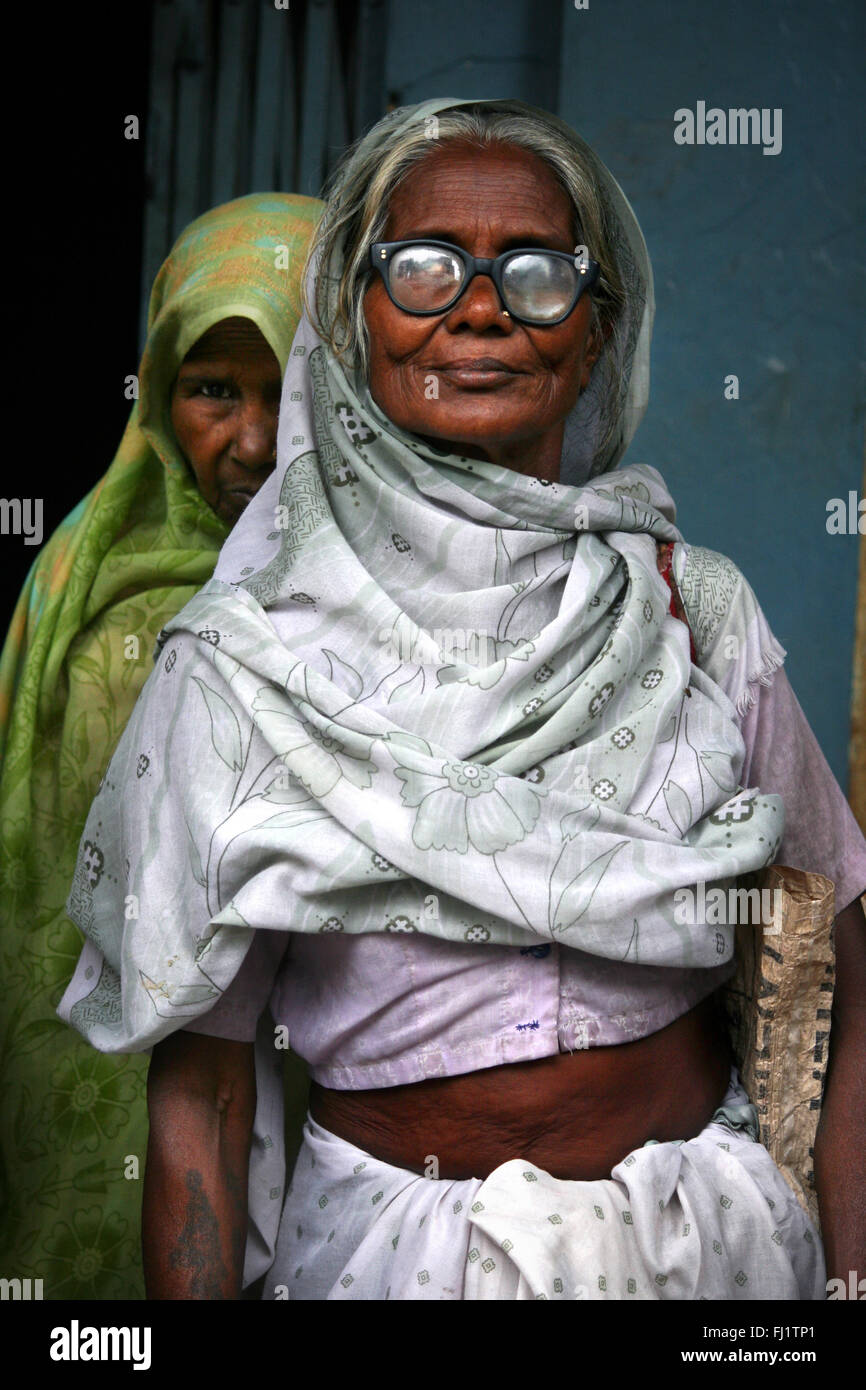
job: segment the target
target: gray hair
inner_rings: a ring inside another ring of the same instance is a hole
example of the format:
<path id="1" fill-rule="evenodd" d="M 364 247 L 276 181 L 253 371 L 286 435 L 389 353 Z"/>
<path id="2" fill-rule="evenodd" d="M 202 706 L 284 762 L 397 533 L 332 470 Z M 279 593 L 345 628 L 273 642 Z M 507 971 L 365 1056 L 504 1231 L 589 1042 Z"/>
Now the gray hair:
<path id="1" fill-rule="evenodd" d="M 368 331 L 363 310 L 363 298 L 370 281 L 368 250 L 371 243 L 382 239 L 392 195 L 406 174 L 446 140 L 460 140 L 484 148 L 494 144 L 508 144 L 538 155 L 551 167 L 573 204 L 575 244 L 587 245 L 589 256 L 600 264 L 600 276 L 592 292 L 593 326 L 606 340 L 613 332 L 627 298 L 614 247 L 616 220 L 601 182 L 590 160 L 541 114 L 518 115 L 486 105 L 482 108 L 474 106 L 443 110 L 433 120 L 403 129 L 362 154 L 356 145 L 339 166 L 325 194 L 328 204 L 310 250 L 308 264 L 318 255 L 320 270 L 313 305 L 304 289 L 308 314 L 335 355 L 366 375 L 369 349 Z M 329 274 L 330 267 L 339 265 L 342 254 L 342 274 Z"/>

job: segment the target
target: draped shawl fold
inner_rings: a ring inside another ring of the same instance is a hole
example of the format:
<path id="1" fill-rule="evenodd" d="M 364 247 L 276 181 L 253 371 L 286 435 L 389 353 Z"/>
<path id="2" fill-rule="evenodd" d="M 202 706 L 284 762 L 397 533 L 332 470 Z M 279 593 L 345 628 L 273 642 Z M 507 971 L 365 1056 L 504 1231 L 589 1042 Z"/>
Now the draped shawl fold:
<path id="1" fill-rule="evenodd" d="M 562 483 L 554 484 L 435 448 L 391 425 L 356 372 L 339 364 L 305 316 L 296 335 L 283 385 L 276 468 L 223 547 L 214 577 L 162 631 L 154 669 L 90 811 L 68 908 L 91 941 L 60 1011 L 101 1050 L 141 1050 L 210 1008 L 238 971 L 256 929 L 299 932 L 415 930 L 454 941 L 524 945 L 546 940 L 618 961 L 671 966 L 717 967 L 732 957 L 733 926 L 682 925 L 673 894 L 696 883 L 724 884 L 773 860 L 783 831 L 781 799 L 739 786 L 744 749 L 731 698 L 690 660 L 688 630 L 668 613 L 668 591 L 656 565 L 656 541 L 681 542 L 672 501 L 657 470 L 640 464 L 609 470 L 630 440 L 646 401 L 652 292 L 648 259 L 633 212 L 610 175 L 573 133 L 561 126 L 598 168 L 629 293 L 624 321 L 610 347 L 617 372 L 596 374 L 616 396 L 615 431 L 607 429 L 604 401 L 581 398 L 566 433 Z M 747 584 L 740 582 L 728 690 L 740 689 L 779 652 Z M 367 137 L 357 158 L 375 148 L 396 121 L 413 122 L 456 102 L 442 101 L 393 114 Z M 485 103 L 525 112 L 520 103 Z"/>

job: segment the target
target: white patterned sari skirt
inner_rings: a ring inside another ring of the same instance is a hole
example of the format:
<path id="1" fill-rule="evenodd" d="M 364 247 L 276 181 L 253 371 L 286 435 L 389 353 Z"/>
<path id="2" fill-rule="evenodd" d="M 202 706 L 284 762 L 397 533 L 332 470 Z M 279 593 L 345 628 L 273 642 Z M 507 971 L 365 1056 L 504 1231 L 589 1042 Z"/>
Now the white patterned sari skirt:
<path id="1" fill-rule="evenodd" d="M 448 1180 L 424 1177 L 379 1160 L 318 1125 L 309 1115 L 281 1219 L 274 1264 L 264 1280 L 263 1299 L 331 1300 L 448 1299 L 727 1300 L 824 1300 L 825 1266 L 820 1237 L 757 1136 L 757 1118 L 735 1070 L 727 1093 L 706 1129 L 689 1141 L 649 1142 L 624 1157 L 606 1180 L 574 1181 L 555 1178 L 536 1165 L 518 1158 L 500 1165 L 487 1179 Z"/>

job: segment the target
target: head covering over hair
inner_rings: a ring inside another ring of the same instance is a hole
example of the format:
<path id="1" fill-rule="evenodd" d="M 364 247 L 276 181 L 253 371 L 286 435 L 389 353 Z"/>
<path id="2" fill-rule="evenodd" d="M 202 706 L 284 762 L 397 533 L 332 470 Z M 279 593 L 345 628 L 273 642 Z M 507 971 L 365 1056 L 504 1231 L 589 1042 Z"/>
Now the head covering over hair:
<path id="1" fill-rule="evenodd" d="M 434 445 L 393 425 L 350 363 L 341 364 L 305 314 L 295 337 L 283 386 L 276 467 L 223 546 L 214 577 L 162 631 L 154 670 L 90 811 L 68 906 L 89 939 L 59 1012 L 100 1050 L 140 1051 L 208 1011 L 235 977 L 257 931 L 298 933 L 311 950 L 318 932 L 385 933 L 397 922 L 446 941 L 525 947 L 545 940 L 616 964 L 702 968 L 717 981 L 733 950 L 733 926 L 684 925 L 676 912 L 676 890 L 702 882 L 727 882 L 772 860 L 784 826 L 781 802 L 738 787 L 745 749 L 729 696 L 690 662 L 688 630 L 668 612 L 669 592 L 657 566 L 657 542 L 680 542 L 673 503 L 657 470 L 641 464 L 605 471 L 625 450 L 646 404 L 652 293 L 648 259 L 633 212 L 604 172 L 615 245 L 631 261 L 627 334 L 616 338 L 615 433 L 605 428 L 603 401 L 579 399 L 566 429 L 566 464 L 577 481 L 551 483 Z M 247 1280 L 267 1267 L 280 1182 L 273 1113 L 251 1157 L 251 1222 L 261 1238 L 248 1248 Z M 393 113 L 365 137 L 352 160 L 385 150 L 392 133 L 460 102 L 444 100 Z M 260 1031 L 256 1065 L 261 1113 L 274 1073 L 274 1042 Z M 746 673 L 756 654 L 747 627 L 771 639 L 752 597 L 736 660 Z M 139 917 L 124 922 L 123 901 L 132 894 Z"/>
<path id="2" fill-rule="evenodd" d="M 300 312 L 300 275 L 322 206 L 318 200 L 275 193 L 242 197 L 199 216 L 179 237 L 153 284 L 137 400 L 111 467 L 53 534 L 34 563 L 18 602 L 0 661 L 0 753 L 5 749 L 0 786 L 0 895 L 4 973 L 2 1032 L 7 1041 L 1 1123 L 5 1174 L 13 1187 L 9 1239 L 3 1242 L 16 1274 L 45 1273 L 53 1297 L 131 1297 L 141 1292 L 140 1273 L 120 1274 L 117 1222 L 125 1228 L 124 1258 L 136 1253 L 134 1183 L 123 1182 L 122 1154 L 144 1153 L 143 1071 L 97 1057 L 52 1014 L 80 946 L 80 935 L 66 917 L 65 905 L 86 813 L 148 672 L 156 633 L 210 576 L 229 528 L 204 500 L 169 423 L 171 387 L 188 350 L 212 325 L 240 315 L 255 322 L 284 370 Z M 44 1241 L 44 1230 L 26 1252 L 17 1242 L 39 1225 L 37 1200 L 49 1168 L 59 1164 L 85 1198 L 64 1185 L 60 1197 L 73 1254 L 83 1210 L 96 1204 L 109 1181 L 129 1206 L 129 1222 L 117 1216 L 110 1237 L 102 1226 L 93 1239 L 106 1255 L 105 1267 L 88 1279 L 63 1265 L 62 1240 Z M 33 1129 L 41 1096 L 46 1096 L 38 1137 Z M 80 1087 L 89 1102 L 77 1110 Z"/>
<path id="3" fill-rule="evenodd" d="M 538 117 L 569 145 L 583 168 L 592 174 L 598 193 L 605 232 L 615 255 L 627 299 L 613 335 L 607 339 L 590 380 L 567 420 L 561 460 L 560 481 L 574 486 L 616 466 L 630 443 L 648 406 L 650 373 L 650 347 L 655 306 L 652 269 L 642 232 L 625 193 L 592 148 L 558 116 L 516 100 L 474 101 L 437 99 L 390 112 L 354 147 L 351 167 L 372 173 L 379 165 L 383 151 L 399 136 L 415 128 L 430 131 L 431 119 L 447 111 L 464 111 L 518 118 Z M 332 318 L 336 309 L 338 287 L 348 249 L 343 235 L 337 239 L 332 261 L 320 272 L 327 286 L 325 314 Z M 353 387 L 369 403 L 366 382 L 354 375 Z M 346 178 L 335 180 L 337 196 Z M 430 141 L 431 149 L 439 139 L 438 132 Z M 315 302 L 308 289 L 308 303 Z"/>

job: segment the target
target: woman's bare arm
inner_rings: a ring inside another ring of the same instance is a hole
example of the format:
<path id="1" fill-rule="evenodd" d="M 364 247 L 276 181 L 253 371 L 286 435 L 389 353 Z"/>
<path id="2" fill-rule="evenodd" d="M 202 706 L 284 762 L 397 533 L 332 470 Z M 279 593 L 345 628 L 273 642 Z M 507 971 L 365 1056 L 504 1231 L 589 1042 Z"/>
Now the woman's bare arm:
<path id="1" fill-rule="evenodd" d="M 148 1078 L 149 1136 L 143 1194 L 142 1245 L 147 1298 L 209 1300 L 240 1298 L 247 1223 L 247 1189 L 250 1146 L 256 1102 L 253 1044 L 179 1031 L 154 1047 Z"/>
<path id="2" fill-rule="evenodd" d="M 843 1278 L 847 1288 L 849 1272 L 854 1271 L 860 1279 L 866 1277 L 866 1107 L 863 1100 L 866 1093 L 866 917 L 858 899 L 836 917 L 836 982 L 831 1025 L 829 1065 L 821 1117 L 814 1152 L 814 1165 L 828 1278 Z"/>

